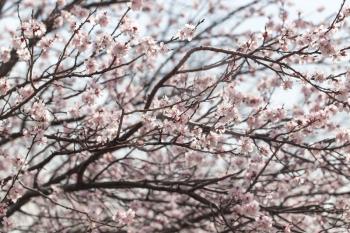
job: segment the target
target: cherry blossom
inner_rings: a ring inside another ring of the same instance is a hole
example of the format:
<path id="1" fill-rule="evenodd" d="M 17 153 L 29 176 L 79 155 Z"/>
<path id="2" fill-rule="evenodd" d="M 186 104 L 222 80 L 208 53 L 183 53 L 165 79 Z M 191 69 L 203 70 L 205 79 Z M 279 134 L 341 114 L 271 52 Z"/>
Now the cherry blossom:
<path id="1" fill-rule="evenodd" d="M 24 61 L 28 61 L 30 58 L 30 52 L 25 48 L 17 50 L 17 54 L 20 59 L 20 60 Z"/>
<path id="2" fill-rule="evenodd" d="M 39 21 L 32 19 L 29 20 L 24 22 L 23 22 L 21 26 L 21 29 L 25 37 L 30 38 L 35 37 L 39 37 L 43 36 L 46 32 L 46 28 L 45 24 Z"/>
<path id="3" fill-rule="evenodd" d="M 199 0 L 191 1 L 160 1 L 140 0 L 124 1 L 24 0 L 0 2 L 1 27 L 0 72 L 0 232 L 160 232 L 200 233 L 225 232 L 347 232 L 350 224 L 350 157 L 350 91 L 349 45 L 348 40 L 350 13 L 348 2 L 340 0 L 328 5 L 313 6 L 308 2 L 303 5 L 290 0 L 230 1 Z"/>
<path id="4" fill-rule="evenodd" d="M 134 221 L 135 215 L 135 211 L 131 209 L 126 210 L 128 211 L 118 211 L 116 215 L 114 217 L 115 220 L 120 221 L 124 224 L 130 225 L 128 224 L 130 224 Z"/>
<path id="5" fill-rule="evenodd" d="M 57 4 L 60 6 L 64 6 L 66 4 L 66 0 L 57 0 Z"/>
<path id="6" fill-rule="evenodd" d="M 5 63 L 9 61 L 11 57 L 10 50 L 6 48 L 2 48 L 0 53 L 0 57 L 1 61 Z"/>
<path id="7" fill-rule="evenodd" d="M 88 48 L 90 43 L 88 34 L 86 32 L 78 31 L 78 32 L 75 36 L 72 41 L 72 43 L 80 52 L 84 52 Z"/>
<path id="8" fill-rule="evenodd" d="M 156 43 L 153 38 L 149 37 L 145 37 L 140 43 L 138 50 L 138 52 L 143 53 L 143 52 L 147 54 L 149 56 L 153 56 L 157 55 L 159 48 L 157 44 Z"/>
<path id="9" fill-rule="evenodd" d="M 134 36 L 139 32 L 139 27 L 135 21 L 127 17 L 125 17 L 121 22 L 121 27 L 122 31 L 128 34 L 128 35 L 133 37 Z"/>
<path id="10" fill-rule="evenodd" d="M 131 3 L 131 9 L 135 11 L 141 10 L 143 4 L 143 0 L 132 0 Z"/>
<path id="11" fill-rule="evenodd" d="M 93 73 L 95 72 L 97 68 L 96 65 L 96 61 L 92 59 L 88 59 L 90 60 L 86 60 L 85 63 L 86 68 L 89 74 Z"/>
<path id="12" fill-rule="evenodd" d="M 113 47 L 111 48 L 111 52 L 112 56 L 117 57 L 122 57 L 127 54 L 128 48 L 127 44 L 119 43 L 115 43 Z"/>
<path id="13" fill-rule="evenodd" d="M 8 91 L 10 88 L 10 86 L 7 80 L 6 79 L 2 79 L 1 81 L 0 79 L 0 95 L 5 95 Z"/>
<path id="14" fill-rule="evenodd" d="M 179 38 L 182 40 L 186 40 L 191 41 L 194 35 L 194 32 L 196 28 L 194 25 L 190 24 L 185 24 L 184 28 L 181 29 L 178 33 Z"/>
<path id="15" fill-rule="evenodd" d="M 105 27 L 107 26 L 109 22 L 108 17 L 106 12 L 104 12 L 104 13 L 98 16 L 97 18 L 97 22 L 101 27 Z"/>
<path id="16" fill-rule="evenodd" d="M 49 120 L 49 113 L 45 107 L 45 105 L 42 101 L 38 101 L 33 104 L 29 112 L 30 112 L 31 116 L 34 120 L 44 122 Z"/>

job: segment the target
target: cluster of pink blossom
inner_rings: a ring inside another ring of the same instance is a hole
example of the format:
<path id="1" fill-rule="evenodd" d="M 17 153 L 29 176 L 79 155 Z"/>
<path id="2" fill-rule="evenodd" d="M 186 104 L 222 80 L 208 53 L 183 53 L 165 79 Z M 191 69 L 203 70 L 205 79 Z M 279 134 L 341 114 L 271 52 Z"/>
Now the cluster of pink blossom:
<path id="1" fill-rule="evenodd" d="M 350 109 L 350 68 L 347 63 L 350 8 L 341 0 L 337 11 L 330 18 L 323 15 L 329 7 L 310 9 L 318 20 L 311 20 L 308 15 L 294 11 L 292 0 L 213 1 L 161 1 L 139 0 L 124 1 L 26 0 L 0 2 L 0 20 L 12 20 L 14 28 L 1 28 L 0 73 L 0 232 L 179 232 L 183 233 L 206 232 L 344 232 L 349 229 L 350 139 L 349 119 Z M 250 20 L 258 22 L 253 28 Z"/>

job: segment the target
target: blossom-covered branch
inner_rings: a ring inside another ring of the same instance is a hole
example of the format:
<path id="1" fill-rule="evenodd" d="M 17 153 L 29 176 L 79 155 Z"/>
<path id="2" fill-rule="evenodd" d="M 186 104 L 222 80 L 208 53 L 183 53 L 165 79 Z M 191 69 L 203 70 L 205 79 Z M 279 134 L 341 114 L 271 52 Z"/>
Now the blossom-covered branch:
<path id="1" fill-rule="evenodd" d="M 0 208 L 1 232 L 183 232 L 346 232 L 350 227 L 350 181 L 350 131 L 349 127 L 350 95 L 348 56 L 348 41 L 350 6 L 341 0 L 333 13 L 327 6 L 310 10 L 316 19 L 297 11 L 290 0 L 223 1 L 180 1 L 122 0 L 101 1 L 61 0 L 23 1 L 0 1 L 1 38 L 0 51 Z"/>

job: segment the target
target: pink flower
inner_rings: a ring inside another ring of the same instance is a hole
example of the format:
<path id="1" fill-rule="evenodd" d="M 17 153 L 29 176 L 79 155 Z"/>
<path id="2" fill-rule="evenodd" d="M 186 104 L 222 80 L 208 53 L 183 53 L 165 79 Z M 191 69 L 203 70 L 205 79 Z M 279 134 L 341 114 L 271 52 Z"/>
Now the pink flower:
<path id="1" fill-rule="evenodd" d="M 241 214 L 242 214 L 252 217 L 256 217 L 258 215 L 260 207 L 259 208 L 259 203 L 257 201 L 253 200 L 253 201 L 249 203 L 242 206 L 242 209 Z"/>
<path id="2" fill-rule="evenodd" d="M 122 57 L 126 54 L 128 50 L 128 46 L 125 44 L 117 42 L 112 48 L 111 51 L 112 56 L 117 57 Z"/>
<path id="3" fill-rule="evenodd" d="M 106 27 L 108 25 L 109 21 L 107 15 L 107 14 L 105 11 L 104 13 L 98 16 L 97 19 L 97 23 L 102 27 Z"/>
<path id="4" fill-rule="evenodd" d="M 11 57 L 11 53 L 10 55 L 11 50 L 7 48 L 1 48 L 0 57 L 1 62 L 5 63 L 9 61 Z"/>
<path id="5" fill-rule="evenodd" d="M 66 2 L 66 0 L 58 0 L 56 1 L 58 6 L 64 6 Z"/>
<path id="6" fill-rule="evenodd" d="M 41 49 L 42 47 L 43 51 L 44 51 L 48 50 L 54 41 L 54 38 L 50 38 L 46 36 L 44 36 L 39 42 L 38 44 Z"/>
<path id="7" fill-rule="evenodd" d="M 270 230 L 272 227 L 272 219 L 270 217 L 266 216 L 260 216 L 258 220 L 257 221 L 257 227 L 258 225 L 259 229 L 263 230 L 267 231 L 265 230 Z"/>
<path id="8" fill-rule="evenodd" d="M 33 104 L 30 110 L 31 117 L 35 120 L 38 121 L 45 122 L 49 120 L 49 113 L 43 101 L 38 101 Z"/>
<path id="9" fill-rule="evenodd" d="M 251 139 L 247 137 L 242 137 L 244 138 L 241 138 L 239 143 L 241 148 L 241 151 L 245 153 L 250 152 L 252 152 L 254 148 L 254 144 L 253 144 Z"/>
<path id="10" fill-rule="evenodd" d="M 83 102 L 89 105 L 93 105 L 95 102 L 96 98 L 100 96 L 101 92 L 101 90 L 98 85 L 94 84 L 92 84 L 91 87 L 88 88 L 82 96 L 82 98 Z"/>
<path id="11" fill-rule="evenodd" d="M 247 105 L 251 107 L 255 107 L 259 106 L 259 105 L 262 101 L 260 97 L 256 96 L 247 96 L 245 102 L 246 100 Z"/>
<path id="12" fill-rule="evenodd" d="M 109 48 L 112 44 L 113 40 L 112 36 L 108 35 L 110 34 L 104 33 L 102 34 L 97 36 L 97 39 L 95 43 L 96 43 L 96 48 L 99 49 L 104 49 Z"/>
<path id="13" fill-rule="evenodd" d="M 10 88 L 10 87 L 6 79 L 2 78 L 1 80 L 0 78 L 0 95 L 5 95 Z"/>
<path id="14" fill-rule="evenodd" d="M 26 39 L 22 37 L 16 36 L 15 35 L 12 39 L 12 44 L 14 48 L 18 49 L 25 48 L 26 46 Z"/>
<path id="15" fill-rule="evenodd" d="M 209 148 L 212 147 L 217 147 L 218 143 L 220 140 L 220 135 L 214 132 L 210 132 L 207 136 L 206 138 L 206 142 Z"/>
<path id="16" fill-rule="evenodd" d="M 350 139 L 350 131 L 348 130 L 340 129 L 336 134 L 336 138 L 338 142 L 343 143 L 348 142 Z"/>
<path id="17" fill-rule="evenodd" d="M 246 168 L 247 164 L 247 160 L 244 157 L 238 156 L 233 159 L 233 163 L 235 166 L 236 167 L 240 170 Z"/>
<path id="18" fill-rule="evenodd" d="M 4 217 L 3 220 L 4 228 L 8 230 L 10 230 L 12 228 L 13 224 L 8 217 Z"/>
<path id="19" fill-rule="evenodd" d="M 89 74 L 94 73 L 96 70 L 96 61 L 92 59 L 89 59 L 85 61 L 85 65 L 87 70 Z"/>
<path id="20" fill-rule="evenodd" d="M 322 54 L 330 56 L 333 55 L 335 55 L 336 51 L 336 50 L 334 46 L 330 40 L 326 38 L 321 38 L 319 42 L 319 48 Z"/>
<path id="21" fill-rule="evenodd" d="M 54 19 L 53 29 L 54 28 L 58 28 L 62 27 L 64 23 L 64 19 L 62 15 L 57 17 Z"/>
<path id="22" fill-rule="evenodd" d="M 291 233 L 291 226 L 293 225 L 289 224 L 285 226 L 284 229 L 284 233 Z"/>
<path id="23" fill-rule="evenodd" d="M 6 210 L 7 206 L 5 203 L 0 203 L 0 215 L 1 217 L 5 215 L 6 214 Z"/>
<path id="24" fill-rule="evenodd" d="M 290 89 L 292 89 L 293 85 L 293 82 L 291 80 L 287 80 L 283 82 L 283 87 L 285 90 Z"/>
<path id="25" fill-rule="evenodd" d="M 76 103 L 74 106 L 70 108 L 68 112 L 69 112 L 69 113 L 72 117 L 77 118 L 80 116 L 80 109 L 78 105 Z"/>
<path id="26" fill-rule="evenodd" d="M 30 19 L 30 20 L 23 22 L 21 26 L 21 29 L 25 37 L 30 38 L 43 36 L 46 32 L 46 28 L 45 24 L 41 22 L 34 19 Z"/>
<path id="27" fill-rule="evenodd" d="M 135 36 L 137 33 L 139 29 L 138 25 L 133 21 L 130 19 L 126 17 L 125 17 L 123 21 L 122 22 L 121 28 L 123 32 L 124 32 L 130 36 Z"/>
<path id="28" fill-rule="evenodd" d="M 169 48 L 164 44 L 166 43 L 162 42 L 159 44 L 159 50 L 161 53 L 165 53 L 169 51 Z"/>
<path id="29" fill-rule="evenodd" d="M 75 36 L 72 41 L 73 46 L 77 48 L 79 51 L 80 52 L 84 52 L 88 47 L 90 43 L 88 35 L 86 32 L 78 31 L 78 32 Z"/>
<path id="30" fill-rule="evenodd" d="M 26 86 L 21 88 L 18 90 L 18 91 L 21 97 L 24 99 L 30 96 L 33 92 L 33 90 L 31 86 Z"/>
<path id="31" fill-rule="evenodd" d="M 141 10 L 142 9 L 143 1 L 144 0 L 132 0 L 131 3 L 131 9 L 135 11 Z"/>
<path id="32" fill-rule="evenodd" d="M 152 56 L 156 55 L 159 50 L 159 48 L 158 46 L 152 37 L 147 37 L 143 38 L 138 48 L 138 52 L 142 53 L 142 52 L 146 53 L 147 56 Z"/>
<path id="33" fill-rule="evenodd" d="M 135 216 L 135 211 L 131 209 L 126 210 L 128 211 L 118 211 L 114 217 L 113 218 L 115 221 L 119 221 L 124 224 L 130 225 L 134 220 Z"/>
<path id="34" fill-rule="evenodd" d="M 91 89 L 87 90 L 82 96 L 82 98 L 83 102 L 89 105 L 91 105 L 95 103 L 95 96 L 93 94 L 93 90 Z"/>
<path id="35" fill-rule="evenodd" d="M 77 5 L 74 5 L 74 6 L 71 11 L 71 13 L 77 17 L 82 18 L 86 18 L 89 14 L 89 10 L 83 8 Z"/>
<path id="36" fill-rule="evenodd" d="M 58 19 L 58 22 L 55 22 L 62 26 L 63 23 L 66 22 L 71 24 L 76 22 L 76 17 L 71 13 L 67 11 L 63 10 L 61 10 L 61 12 L 60 17 L 56 18 Z"/>
<path id="37" fill-rule="evenodd" d="M 190 24 L 185 24 L 185 27 L 178 32 L 178 37 L 179 35 L 180 40 L 186 40 L 191 41 L 193 37 L 194 33 L 194 32 L 196 28 L 194 25 Z"/>
<path id="38" fill-rule="evenodd" d="M 344 7 L 342 14 L 343 12 L 344 17 L 349 17 L 350 15 L 350 7 L 346 7 L 345 9 Z"/>
<path id="39" fill-rule="evenodd" d="M 29 60 L 31 56 L 27 48 L 22 48 L 24 49 L 19 49 L 17 50 L 17 54 L 20 60 L 24 61 L 28 61 Z"/>

